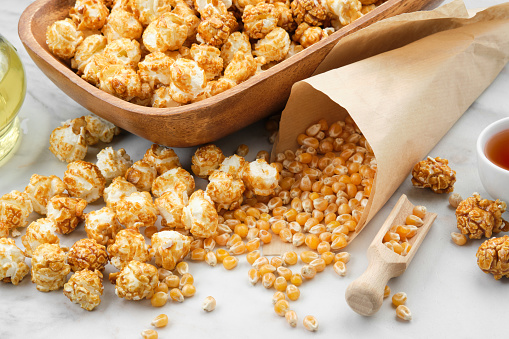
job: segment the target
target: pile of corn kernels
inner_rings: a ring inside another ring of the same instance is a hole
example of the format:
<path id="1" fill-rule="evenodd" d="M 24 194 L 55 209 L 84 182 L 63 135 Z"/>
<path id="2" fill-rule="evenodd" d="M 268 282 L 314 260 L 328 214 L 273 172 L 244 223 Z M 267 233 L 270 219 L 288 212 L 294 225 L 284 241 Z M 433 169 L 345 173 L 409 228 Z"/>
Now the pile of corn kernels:
<path id="1" fill-rule="evenodd" d="M 382 0 L 326 0 L 322 1 L 300 0 L 269 1 L 257 0 L 163 0 L 155 2 L 151 0 L 77 0 L 69 12 L 69 18 L 55 22 L 47 28 L 46 41 L 51 52 L 60 58 L 70 61 L 71 67 L 85 80 L 103 90 L 124 100 L 144 106 L 169 107 L 199 101 L 227 90 L 284 60 L 289 58 L 374 9 Z"/>

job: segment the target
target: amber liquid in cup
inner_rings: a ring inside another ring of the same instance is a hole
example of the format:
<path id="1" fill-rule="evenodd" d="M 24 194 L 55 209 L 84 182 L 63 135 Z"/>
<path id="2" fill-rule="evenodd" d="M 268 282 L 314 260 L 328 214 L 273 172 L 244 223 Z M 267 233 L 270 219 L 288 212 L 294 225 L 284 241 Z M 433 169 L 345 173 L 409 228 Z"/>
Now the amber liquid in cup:
<path id="1" fill-rule="evenodd" d="M 498 133 L 494 135 L 490 138 L 486 144 L 485 149 L 485 153 L 487 158 L 493 163 L 498 166 L 507 170 L 509 170 L 509 129 Z"/>

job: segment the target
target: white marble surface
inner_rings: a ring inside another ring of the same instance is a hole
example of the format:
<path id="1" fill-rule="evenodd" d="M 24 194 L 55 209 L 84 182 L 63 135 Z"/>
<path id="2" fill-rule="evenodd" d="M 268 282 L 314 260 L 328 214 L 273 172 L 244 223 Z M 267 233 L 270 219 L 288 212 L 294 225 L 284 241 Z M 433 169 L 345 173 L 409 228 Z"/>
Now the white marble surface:
<path id="1" fill-rule="evenodd" d="M 204 337 L 211 338 L 241 336 L 247 338 L 290 336 L 298 337 L 343 338 L 393 337 L 404 338 L 456 337 L 460 338 L 493 337 L 501 333 L 506 314 L 508 279 L 497 281 L 480 271 L 476 264 L 475 252 L 481 241 L 472 241 L 462 248 L 451 244 L 449 233 L 456 230 L 454 212 L 447 204 L 447 196 L 413 188 L 407 179 L 378 215 L 347 249 L 353 255 L 345 278 L 338 277 L 330 268 L 301 287 L 301 299 L 290 304 L 299 316 L 299 325 L 294 329 L 274 313 L 270 299 L 273 292 L 260 286 L 252 287 L 247 280 L 248 265 L 243 257 L 235 271 L 226 271 L 221 267 L 212 268 L 203 263 L 192 263 L 190 269 L 195 277 L 197 294 L 181 304 L 170 303 L 161 309 L 152 308 L 149 301 L 126 301 L 115 296 L 113 286 L 105 279 L 105 290 L 100 306 L 92 312 L 86 312 L 70 302 L 60 291 L 45 293 L 38 292 L 27 276 L 19 286 L 0 283 L 0 338 L 137 338 L 142 330 L 150 327 L 150 320 L 160 313 L 167 313 L 170 325 L 159 331 L 160 338 Z M 364 318 L 351 311 L 343 298 L 346 286 L 364 271 L 367 265 L 366 249 L 399 197 L 404 192 L 414 203 L 427 205 L 430 211 L 438 213 L 438 218 L 411 265 L 401 277 L 391 280 L 389 284 L 393 291 L 406 291 L 414 318 L 409 324 L 396 320 L 393 308 L 387 300 L 375 317 Z M 0 169 L 0 195 L 15 189 L 23 190 L 33 173 L 62 176 L 65 168 L 48 150 L 48 135 L 62 120 L 87 114 L 86 110 L 69 98 L 44 76 L 28 56 L 17 35 L 17 25 L 20 14 L 31 0 L 0 0 L 0 32 L 17 47 L 25 66 L 28 80 L 27 97 L 20 113 L 24 135 L 21 145 L 15 156 Z M 476 190 L 486 196 L 476 171 L 475 140 L 481 130 L 492 122 L 509 115 L 509 66 L 506 66 L 490 87 L 483 93 L 429 155 L 448 158 L 457 175 L 456 191 L 466 197 Z M 217 142 L 228 156 L 241 143 L 247 144 L 251 150 L 248 158 L 252 159 L 258 150 L 271 149 L 262 122 Z M 134 160 L 139 160 L 151 143 L 125 132 L 111 144 L 115 148 L 124 147 Z M 316 315 L 321 328 L 314 334 L 305 331 L 301 322 L 306 314 Z M 207 314 L 201 310 L 201 302 L 209 294 L 217 299 L 217 310 Z M 466 0 L 467 8 L 479 8 L 503 2 L 499 0 Z M 85 235 L 82 225 L 76 232 L 61 239 L 63 244 L 69 245 Z M 189 169 L 192 149 L 176 149 L 184 166 Z M 92 148 L 86 160 L 94 161 L 99 148 Z M 203 179 L 197 186 L 205 188 Z M 97 208 L 99 203 L 86 209 Z M 15 240 L 21 248 L 20 238 Z M 109 265 L 106 274 L 113 270 Z"/>

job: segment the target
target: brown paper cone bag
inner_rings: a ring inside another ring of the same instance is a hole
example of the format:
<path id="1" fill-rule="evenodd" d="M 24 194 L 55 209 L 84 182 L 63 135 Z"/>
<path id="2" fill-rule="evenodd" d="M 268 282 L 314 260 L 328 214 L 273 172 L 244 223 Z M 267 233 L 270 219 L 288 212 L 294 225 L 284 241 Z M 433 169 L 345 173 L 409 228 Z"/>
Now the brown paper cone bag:
<path id="1" fill-rule="evenodd" d="M 469 18 L 463 4 L 457 1 L 432 11 L 405 14 L 375 24 L 339 42 L 318 69 L 318 73 L 331 70 L 295 84 L 281 118 L 279 136 L 273 148 L 273 155 L 288 149 L 296 150 L 299 146 L 296 142 L 297 135 L 321 118 L 325 118 L 329 123 L 339 120 L 350 114 L 370 144 L 377 160 L 378 168 L 373 189 L 368 204 L 355 232 L 348 235 L 350 242 L 376 214 L 410 173 L 413 166 L 425 156 L 494 79 L 509 59 L 509 3 L 491 7 Z M 292 246 L 275 239 L 274 243 L 264 247 L 264 255 L 277 254 L 289 250 Z"/>

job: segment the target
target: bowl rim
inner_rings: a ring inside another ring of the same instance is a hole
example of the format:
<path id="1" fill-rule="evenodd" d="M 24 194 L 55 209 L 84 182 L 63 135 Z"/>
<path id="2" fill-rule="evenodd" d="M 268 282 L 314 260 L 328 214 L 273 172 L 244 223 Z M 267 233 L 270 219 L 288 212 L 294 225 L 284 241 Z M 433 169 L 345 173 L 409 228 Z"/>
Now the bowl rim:
<path id="1" fill-rule="evenodd" d="M 505 130 L 509 130 L 509 117 L 506 117 L 493 122 L 483 129 L 479 135 L 477 139 L 476 145 L 476 149 L 479 161 L 479 166 L 481 162 L 486 165 L 493 171 L 502 175 L 509 175 L 509 171 L 495 164 L 490 160 L 487 157 L 485 153 L 485 148 L 486 144 L 490 139 L 492 137 L 500 132 Z"/>

